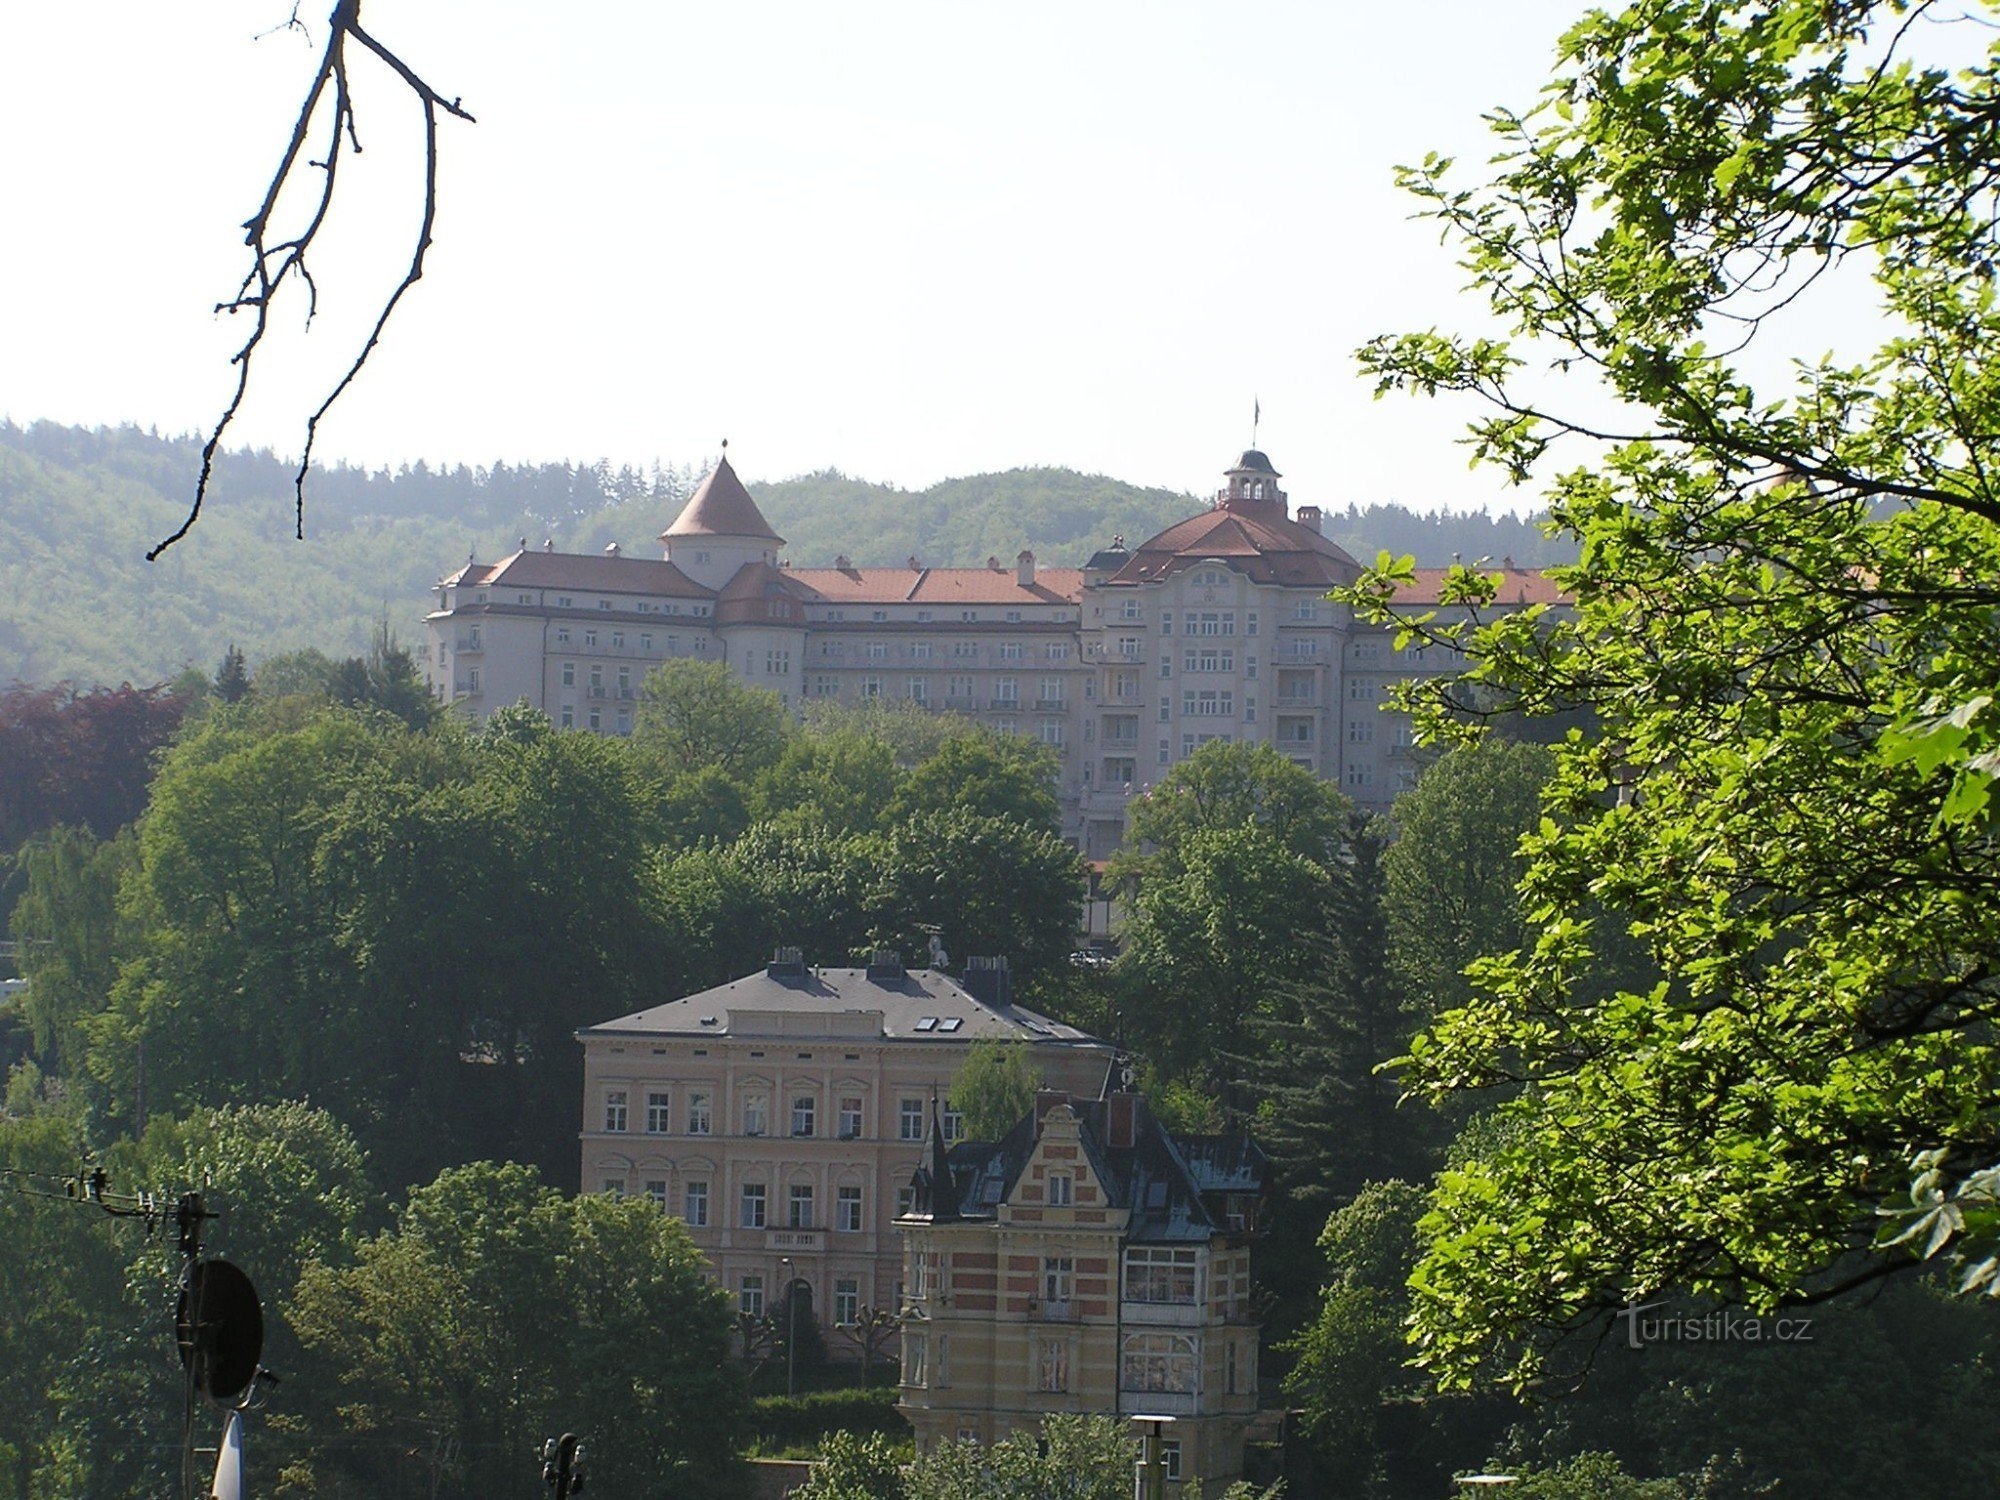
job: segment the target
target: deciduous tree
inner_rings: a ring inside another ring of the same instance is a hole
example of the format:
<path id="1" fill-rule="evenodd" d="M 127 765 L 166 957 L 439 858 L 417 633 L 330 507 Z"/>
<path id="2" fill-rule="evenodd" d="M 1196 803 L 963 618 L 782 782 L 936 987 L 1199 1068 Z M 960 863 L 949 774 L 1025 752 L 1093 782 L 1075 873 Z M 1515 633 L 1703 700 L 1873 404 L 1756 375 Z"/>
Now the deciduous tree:
<path id="1" fill-rule="evenodd" d="M 1443 592 L 1480 622 L 1462 632 L 1476 691 L 1413 695 L 1439 733 L 1452 700 L 1499 712 L 1589 708 L 1602 732 L 1561 744 L 1545 822 L 1525 843 L 1527 948 L 1481 971 L 1482 995 L 1441 1019 L 1413 1053 L 1413 1078 L 1427 1090 L 1521 1086 L 1497 1146 L 1442 1177 L 1414 1312 L 1422 1355 L 1445 1381 L 1469 1380 L 1485 1359 L 1526 1378 L 1553 1341 L 1599 1327 L 1607 1311 L 1674 1286 L 1759 1307 L 1836 1295 L 1911 1260 L 1879 1246 L 1877 1210 L 1916 1175 L 1928 1242 L 1948 1254 L 1963 1222 L 1973 1272 L 1991 1271 L 1993 1217 L 1978 1195 L 1953 1217 L 1954 1197 L 2000 1156 L 2000 880 L 1991 805 L 2000 686 L 1993 631 L 2000 573 L 2000 311 L 1992 133 L 2000 92 L 1989 5 L 1972 31 L 1934 5 L 1805 0 L 1647 0 L 1587 16 L 1563 37 L 1555 79 L 1530 111 L 1494 117 L 1503 142 L 1487 183 L 1467 186 L 1439 159 L 1408 175 L 1497 316 L 1499 336 L 1404 335 L 1365 352 L 1384 388 L 1465 394 L 1487 403 L 1471 434 L 1476 453 L 1526 480 L 1576 450 L 1549 492 L 1551 520 L 1579 544 L 1579 563 L 1556 571 L 1572 604 L 1489 616 L 1494 580 L 1461 567 Z M 1610 927 L 1629 931 L 1665 979 L 1600 997 L 1578 990 Z M 1823 357 L 1834 295 L 1869 314 L 1874 348 Z M 1391 615 L 1399 567 L 1386 565 L 1354 595 L 1362 609 Z M 1409 629 L 1450 634 L 1442 619 L 1416 617 Z"/>

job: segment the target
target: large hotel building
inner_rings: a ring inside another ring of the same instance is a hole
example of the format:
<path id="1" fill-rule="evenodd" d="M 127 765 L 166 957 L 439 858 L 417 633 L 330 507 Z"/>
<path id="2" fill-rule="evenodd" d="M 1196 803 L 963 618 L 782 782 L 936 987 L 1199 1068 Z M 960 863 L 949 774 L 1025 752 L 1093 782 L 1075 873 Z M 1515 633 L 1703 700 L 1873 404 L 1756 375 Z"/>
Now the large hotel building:
<path id="1" fill-rule="evenodd" d="M 780 556 L 784 544 L 724 458 L 662 536 L 661 559 L 523 550 L 494 563 L 471 562 L 441 581 L 427 622 L 426 667 L 435 692 L 477 718 L 525 698 L 561 726 L 627 734 L 645 673 L 674 657 L 716 661 L 787 700 L 899 698 L 1042 740 L 1059 752 L 1064 829 L 1090 859 L 1107 858 L 1123 837 L 1125 804 L 1207 740 L 1263 741 L 1342 788 L 1361 807 L 1384 809 L 1415 776 L 1408 722 L 1382 708 L 1391 682 L 1455 669 L 1437 648 L 1395 648 L 1393 631 L 1363 624 L 1325 594 L 1359 575 L 1360 564 L 1321 534 L 1318 507 L 1291 508 L 1268 457 L 1253 449 L 1242 454 L 1210 507 L 1130 549 L 1118 538 L 1077 567 L 1041 567 L 1030 552 L 980 567 L 858 567 L 842 556 L 826 567 L 794 567 Z M 1558 600 L 1541 573 L 1507 567 L 1499 601 L 1504 608 Z M 1433 605 L 1444 569 L 1420 569 L 1405 602 Z"/>

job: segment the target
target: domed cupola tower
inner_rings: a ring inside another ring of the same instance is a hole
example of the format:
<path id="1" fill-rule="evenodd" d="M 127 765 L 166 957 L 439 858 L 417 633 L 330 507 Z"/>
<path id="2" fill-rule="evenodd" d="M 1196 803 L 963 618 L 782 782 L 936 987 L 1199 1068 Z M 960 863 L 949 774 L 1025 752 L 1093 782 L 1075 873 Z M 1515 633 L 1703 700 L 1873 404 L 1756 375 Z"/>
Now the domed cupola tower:
<path id="1" fill-rule="evenodd" d="M 1285 494 L 1278 486 L 1279 475 L 1264 452 L 1253 448 L 1243 452 L 1236 464 L 1224 473 L 1228 484 L 1217 496 L 1217 507 L 1232 513 L 1264 519 L 1288 520 Z"/>

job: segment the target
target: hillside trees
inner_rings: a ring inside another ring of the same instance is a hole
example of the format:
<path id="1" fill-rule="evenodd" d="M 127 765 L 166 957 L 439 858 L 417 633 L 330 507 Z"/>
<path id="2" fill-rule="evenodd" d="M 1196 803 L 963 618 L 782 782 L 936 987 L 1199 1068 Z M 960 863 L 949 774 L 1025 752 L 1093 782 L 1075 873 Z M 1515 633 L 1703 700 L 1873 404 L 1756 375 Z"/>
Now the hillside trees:
<path id="1" fill-rule="evenodd" d="M 1364 356 L 1385 389 L 1462 393 L 1487 404 L 1471 431 L 1478 454 L 1525 479 L 1579 444 L 1595 462 L 1554 479 L 1549 513 L 1581 553 L 1561 574 L 1573 612 L 1518 611 L 1462 632 L 1482 705 L 1531 712 L 1586 707 L 1603 732 L 1564 743 L 1521 891 L 1533 939 L 1413 1049 L 1412 1077 L 1429 1091 L 1521 1085 L 1491 1150 L 1442 1177 L 1414 1312 L 1423 1356 L 1442 1380 L 1468 1381 L 1487 1359 L 1526 1379 L 1553 1343 L 1599 1326 L 1606 1311 L 1674 1287 L 1757 1306 L 1832 1296 L 1912 1261 L 1908 1248 L 1877 1248 L 1877 1210 L 1915 1178 L 1919 1241 L 1982 1270 L 1994 1245 L 1982 1171 L 2000 1158 L 2000 1057 L 1992 1033 L 2000 943 L 1991 819 L 2000 508 L 1992 477 L 2000 415 L 1991 124 L 2000 99 L 1992 44 L 1930 6 L 1796 0 L 1647 0 L 1582 20 L 1563 39 L 1556 79 L 1532 111 L 1496 117 L 1503 147 L 1489 182 L 1465 187 L 1435 159 L 1408 175 L 1505 329 L 1498 339 L 1424 334 L 1378 340 Z M 1817 313 L 1834 294 L 1869 306 L 1883 332 L 1875 348 L 1786 367 L 1767 354 L 1826 346 Z M 1573 983 L 1622 929 L 1665 979 L 1595 997 Z M 1557 411 L 1533 359 L 1600 385 Z M 1356 591 L 1362 607 L 1392 614 L 1393 564 Z M 1480 612 L 1492 583 L 1465 568 L 1445 595 Z"/>

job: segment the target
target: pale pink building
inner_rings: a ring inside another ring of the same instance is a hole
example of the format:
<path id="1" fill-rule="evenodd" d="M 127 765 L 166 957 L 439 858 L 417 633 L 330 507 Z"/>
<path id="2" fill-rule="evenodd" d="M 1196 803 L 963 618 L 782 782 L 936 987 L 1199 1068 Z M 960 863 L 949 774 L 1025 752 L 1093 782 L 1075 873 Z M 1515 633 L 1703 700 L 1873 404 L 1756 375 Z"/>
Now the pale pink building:
<path id="1" fill-rule="evenodd" d="M 585 1091 L 581 1148 L 583 1189 L 644 1196 L 681 1218 L 742 1310 L 756 1315 L 780 1308 L 788 1280 L 801 1281 L 823 1326 L 849 1322 L 861 1307 L 893 1311 L 900 1301 L 901 1237 L 894 1224 L 924 1151 L 933 1095 L 946 1101 L 970 1043 L 983 1037 L 1021 1043 L 1049 1088 L 1095 1092 L 1113 1056 L 1111 1045 L 1013 1003 L 1005 964 L 976 958 L 959 979 L 936 970 L 907 969 L 891 954 L 863 968 L 814 968 L 788 949 L 766 968 L 730 983 L 584 1029 Z"/>

